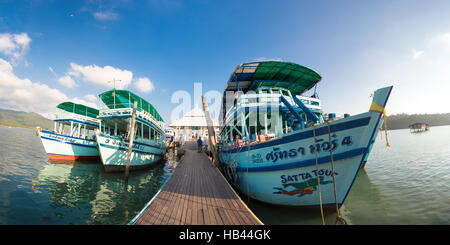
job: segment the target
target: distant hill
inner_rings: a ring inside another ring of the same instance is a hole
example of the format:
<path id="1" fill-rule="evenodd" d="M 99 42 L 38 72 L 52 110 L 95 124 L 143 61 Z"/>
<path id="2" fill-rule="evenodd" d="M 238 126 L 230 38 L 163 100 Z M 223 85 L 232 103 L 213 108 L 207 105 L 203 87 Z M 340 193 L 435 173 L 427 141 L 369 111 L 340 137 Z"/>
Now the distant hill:
<path id="1" fill-rule="evenodd" d="M 53 122 L 50 120 L 36 113 L 32 112 L 28 112 L 16 111 L 12 110 L 0 109 L 0 125 L 15 127 L 30 128 L 34 128 L 38 126 L 42 127 L 43 129 L 47 128 L 52 129 L 53 127 Z"/>
<path id="2" fill-rule="evenodd" d="M 430 126 L 437 126 L 450 125 L 450 113 L 443 114 L 401 114 L 391 115 L 387 117 L 387 129 L 403 129 L 408 128 L 409 125 L 416 123 L 426 123 Z"/>

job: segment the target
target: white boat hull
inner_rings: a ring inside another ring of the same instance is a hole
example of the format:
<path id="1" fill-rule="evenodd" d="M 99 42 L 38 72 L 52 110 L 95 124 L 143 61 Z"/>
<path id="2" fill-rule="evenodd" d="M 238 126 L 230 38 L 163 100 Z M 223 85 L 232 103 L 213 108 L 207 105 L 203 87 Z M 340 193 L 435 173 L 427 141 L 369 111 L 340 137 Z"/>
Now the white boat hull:
<path id="1" fill-rule="evenodd" d="M 129 142 L 127 141 L 122 142 L 119 137 L 113 137 L 100 134 L 96 137 L 101 160 L 104 166 L 105 171 L 108 172 L 124 171 L 126 167 L 129 147 Z M 134 141 L 130 162 L 130 170 L 135 170 L 144 168 L 152 165 L 160 160 L 165 151 L 164 146 L 152 145 L 145 143 Z"/>
<path id="2" fill-rule="evenodd" d="M 41 140 L 49 159 L 64 160 L 99 160 L 99 152 L 97 148 L 97 144 L 95 140 L 92 140 L 80 138 L 59 134 L 53 132 L 42 130 L 38 130 L 37 133 Z"/>
<path id="3" fill-rule="evenodd" d="M 326 123 L 316 126 L 315 131 L 311 127 L 289 133 L 277 139 L 235 149 L 221 149 L 220 160 L 224 165 L 226 175 L 232 184 L 245 194 L 257 200 L 271 204 L 291 206 L 303 206 L 336 205 L 334 187 L 336 184 L 337 205 L 342 205 L 350 191 L 360 169 L 364 165 L 375 139 L 377 126 L 380 126 L 382 113 L 378 112 L 367 112 L 358 115 L 330 122 L 330 134 Z M 377 91 L 374 101 L 384 108 L 392 87 L 388 87 Z M 333 174 L 331 164 L 330 147 L 332 150 L 335 179 L 335 185 L 333 183 Z M 316 144 L 314 144 L 314 133 L 316 137 Z M 320 178 L 320 193 L 318 180 Z M 331 145 L 329 140 L 331 135 Z"/>

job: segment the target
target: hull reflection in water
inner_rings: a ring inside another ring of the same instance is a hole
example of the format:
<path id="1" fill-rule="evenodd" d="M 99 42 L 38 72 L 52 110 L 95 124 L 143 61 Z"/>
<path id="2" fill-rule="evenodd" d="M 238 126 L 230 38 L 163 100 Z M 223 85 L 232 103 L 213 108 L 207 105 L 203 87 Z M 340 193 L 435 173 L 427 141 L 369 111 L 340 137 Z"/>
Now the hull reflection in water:
<path id="1" fill-rule="evenodd" d="M 43 191 L 47 192 L 50 204 L 53 208 L 54 215 L 50 215 L 47 219 L 50 224 L 126 224 L 135 215 L 136 215 L 145 204 L 160 187 L 164 177 L 164 165 L 157 165 L 145 171 L 137 171 L 130 175 L 128 182 L 125 182 L 123 173 L 105 173 L 101 162 L 92 162 L 64 161 L 51 160 L 44 168 L 39 171 L 38 177 L 34 184 L 34 188 L 39 192 Z"/>

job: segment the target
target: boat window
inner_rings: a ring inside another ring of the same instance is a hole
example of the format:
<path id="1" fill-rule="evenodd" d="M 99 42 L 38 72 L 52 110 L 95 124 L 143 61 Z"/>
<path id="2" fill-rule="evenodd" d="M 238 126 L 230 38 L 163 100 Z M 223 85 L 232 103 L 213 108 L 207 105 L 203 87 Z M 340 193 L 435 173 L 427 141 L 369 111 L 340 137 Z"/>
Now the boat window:
<path id="1" fill-rule="evenodd" d="M 319 102 L 313 101 L 311 101 L 311 105 L 319 106 Z"/>
<path id="2" fill-rule="evenodd" d="M 286 90 L 281 90 L 282 94 L 288 96 L 290 96 L 288 91 Z"/>
<path id="3" fill-rule="evenodd" d="M 144 127 L 144 137 L 145 139 L 149 139 L 149 133 L 150 127 L 146 125 Z"/>

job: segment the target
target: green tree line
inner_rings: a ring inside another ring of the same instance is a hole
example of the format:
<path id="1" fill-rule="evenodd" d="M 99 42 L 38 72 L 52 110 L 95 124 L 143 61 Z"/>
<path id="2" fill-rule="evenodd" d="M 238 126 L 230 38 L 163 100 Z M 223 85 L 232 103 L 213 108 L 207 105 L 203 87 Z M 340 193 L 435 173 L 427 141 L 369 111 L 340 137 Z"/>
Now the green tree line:
<path id="1" fill-rule="evenodd" d="M 387 116 L 387 129 L 402 129 L 409 128 L 409 125 L 416 123 L 425 123 L 431 126 L 437 126 L 450 125 L 450 113 L 434 114 L 402 114 L 398 114 Z"/>

